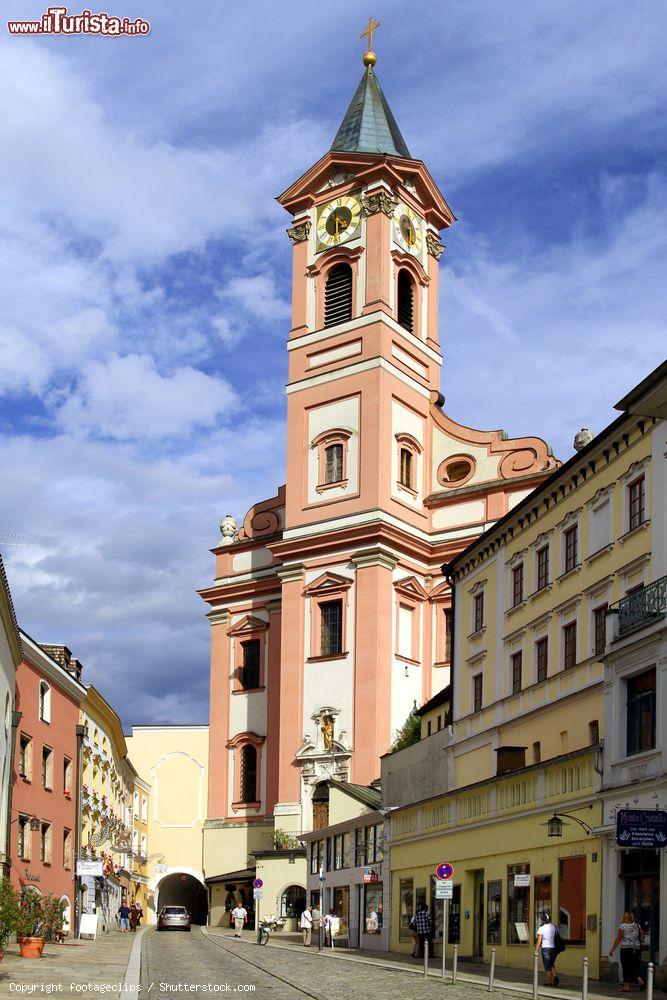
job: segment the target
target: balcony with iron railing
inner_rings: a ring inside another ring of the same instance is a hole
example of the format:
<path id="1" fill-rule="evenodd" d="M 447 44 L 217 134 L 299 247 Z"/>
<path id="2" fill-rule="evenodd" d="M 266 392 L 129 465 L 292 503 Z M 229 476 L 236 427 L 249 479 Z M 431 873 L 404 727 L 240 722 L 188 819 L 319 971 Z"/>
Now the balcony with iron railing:
<path id="1" fill-rule="evenodd" d="M 618 638 L 623 638 L 629 634 L 656 622 L 667 615 L 667 575 L 628 594 L 618 602 Z"/>

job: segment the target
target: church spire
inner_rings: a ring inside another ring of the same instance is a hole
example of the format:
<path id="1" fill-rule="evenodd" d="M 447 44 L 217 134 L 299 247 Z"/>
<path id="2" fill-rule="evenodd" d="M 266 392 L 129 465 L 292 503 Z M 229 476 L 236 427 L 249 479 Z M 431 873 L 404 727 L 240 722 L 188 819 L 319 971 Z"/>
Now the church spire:
<path id="1" fill-rule="evenodd" d="M 368 48 L 363 57 L 363 61 L 366 69 L 333 141 L 331 152 L 354 152 L 386 154 L 411 159 L 411 155 L 380 86 L 374 70 L 377 59 L 376 53 L 371 49 L 373 32 L 380 26 L 380 22 L 375 22 L 370 17 L 368 26 L 360 37 L 368 37 Z"/>

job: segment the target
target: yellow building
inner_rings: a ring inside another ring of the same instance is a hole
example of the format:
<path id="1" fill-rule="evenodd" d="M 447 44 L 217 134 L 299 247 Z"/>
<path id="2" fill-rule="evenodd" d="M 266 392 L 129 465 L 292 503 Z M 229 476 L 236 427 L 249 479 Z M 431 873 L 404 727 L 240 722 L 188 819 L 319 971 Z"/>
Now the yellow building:
<path id="1" fill-rule="evenodd" d="M 593 977 L 599 976 L 601 950 L 607 951 L 613 939 L 612 927 L 601 927 L 602 812 L 603 690 L 607 610 L 629 592 L 652 579 L 651 483 L 655 436 L 664 432 L 656 418 L 635 416 L 626 410 L 599 435 L 577 434 L 575 455 L 444 569 L 454 591 L 454 665 L 449 696 L 424 707 L 421 743 L 383 759 L 382 786 L 386 806 L 397 806 L 391 824 L 392 916 L 391 948 L 411 949 L 410 916 L 423 900 L 430 905 L 438 921 L 442 906 L 434 907 L 433 875 L 438 862 L 449 861 L 456 867 L 448 940 L 459 944 L 461 955 L 487 960 L 494 946 L 498 963 L 530 969 L 540 912 L 551 914 L 568 946 L 558 963 L 563 972 L 580 972 L 585 954 Z M 568 814 L 550 825 L 555 813 Z"/>
<path id="2" fill-rule="evenodd" d="M 148 834 L 148 821 L 151 787 L 149 783 L 138 775 L 131 764 L 134 774 L 132 804 L 132 851 L 129 857 L 131 861 L 131 891 L 130 898 L 134 898 L 136 902 L 141 904 L 145 915 L 149 914 L 148 883 L 149 839 Z"/>
<path id="3" fill-rule="evenodd" d="M 143 888 L 144 912 L 147 922 L 153 923 L 159 907 L 170 904 L 187 905 L 195 923 L 207 923 L 208 901 L 202 865 L 202 830 L 207 811 L 208 767 L 208 726 L 158 726 L 133 726 L 127 744 L 132 760 L 143 780 L 151 790 L 144 806 L 144 793 L 140 784 L 136 783 L 132 806 L 137 843 L 141 851 L 141 838 L 145 834 L 148 846 L 146 863 L 142 871 L 146 880 Z"/>

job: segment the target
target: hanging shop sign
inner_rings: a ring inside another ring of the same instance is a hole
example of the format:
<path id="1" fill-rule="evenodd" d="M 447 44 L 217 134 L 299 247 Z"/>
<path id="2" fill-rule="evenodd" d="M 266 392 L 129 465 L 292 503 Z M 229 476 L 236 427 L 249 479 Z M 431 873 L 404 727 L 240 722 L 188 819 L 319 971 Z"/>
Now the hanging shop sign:
<path id="1" fill-rule="evenodd" d="M 103 861 L 94 861 L 78 860 L 76 864 L 76 873 L 79 877 L 84 876 L 99 877 L 103 875 Z"/>
<path id="2" fill-rule="evenodd" d="M 661 810 L 632 810 L 626 809 L 617 811 L 616 818 L 616 839 L 619 846 L 630 848 L 659 849 L 667 847 L 667 811 Z"/>

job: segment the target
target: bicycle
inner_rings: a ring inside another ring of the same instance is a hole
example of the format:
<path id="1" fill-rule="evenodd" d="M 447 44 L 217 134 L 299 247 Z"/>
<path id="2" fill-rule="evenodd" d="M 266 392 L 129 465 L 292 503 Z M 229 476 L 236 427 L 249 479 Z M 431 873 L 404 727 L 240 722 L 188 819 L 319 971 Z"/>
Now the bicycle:
<path id="1" fill-rule="evenodd" d="M 257 936 L 257 944 L 263 946 L 267 945 L 270 937 L 270 931 L 268 927 L 260 925 Z"/>

